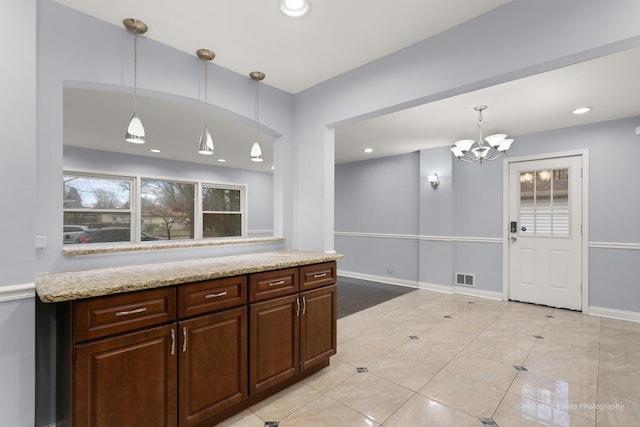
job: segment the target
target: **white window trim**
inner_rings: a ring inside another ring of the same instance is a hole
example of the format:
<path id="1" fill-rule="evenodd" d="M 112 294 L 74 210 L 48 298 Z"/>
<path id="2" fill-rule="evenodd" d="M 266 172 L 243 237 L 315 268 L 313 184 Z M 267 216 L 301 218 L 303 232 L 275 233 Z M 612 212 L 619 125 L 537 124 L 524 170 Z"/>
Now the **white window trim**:
<path id="1" fill-rule="evenodd" d="M 203 238 L 202 223 L 202 186 L 240 190 L 241 194 L 241 236 L 234 238 L 247 238 L 248 234 L 248 185 L 244 184 L 209 180 L 150 174 L 129 174 L 120 172 L 116 173 L 106 171 L 74 168 L 63 168 L 63 175 L 77 175 L 91 177 L 100 177 L 133 180 L 131 193 L 130 209 L 127 211 L 123 210 L 117 212 L 131 212 L 131 242 L 118 242 L 125 244 L 129 243 L 138 244 L 142 243 L 140 235 L 142 218 L 141 211 L 141 191 L 142 179 L 171 181 L 194 184 L 194 239 L 175 240 L 171 242 L 215 241 L 228 239 L 228 237 L 217 237 Z"/>

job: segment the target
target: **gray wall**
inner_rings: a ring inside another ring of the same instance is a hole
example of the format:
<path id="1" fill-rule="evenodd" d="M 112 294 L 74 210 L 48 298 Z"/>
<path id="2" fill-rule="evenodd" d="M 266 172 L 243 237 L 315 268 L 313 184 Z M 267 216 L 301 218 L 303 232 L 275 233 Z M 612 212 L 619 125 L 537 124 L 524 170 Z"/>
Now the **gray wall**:
<path id="1" fill-rule="evenodd" d="M 383 269 L 388 265 L 402 265 L 404 269 L 395 272 L 397 276 L 416 286 L 422 284 L 447 287 L 453 285 L 455 271 L 475 274 L 477 290 L 502 293 L 502 239 L 504 229 L 502 203 L 503 179 L 502 160 L 480 165 L 455 161 L 447 146 L 396 157 L 337 165 L 336 170 L 336 250 L 346 255 L 340 267 L 349 272 L 389 279 Z M 585 224 L 589 233 L 589 306 L 640 313 L 640 289 L 634 267 L 640 263 L 640 228 L 637 219 L 640 208 L 640 192 L 636 187 L 636 162 L 640 155 L 640 138 L 633 133 L 640 122 L 640 116 L 624 119 L 527 135 L 517 136 L 509 156 L 515 157 L 581 150 L 589 150 L 589 224 Z M 368 185 L 372 171 L 378 171 L 377 182 L 392 182 L 401 195 L 387 201 L 408 207 L 401 217 L 390 215 L 383 209 L 370 209 L 377 203 L 382 202 L 375 186 Z M 426 176 L 436 171 L 441 177 L 441 185 L 434 191 L 426 181 Z M 382 236 L 390 231 L 408 234 L 399 248 L 398 239 Z M 416 192 L 415 183 L 420 180 L 420 201 L 404 204 Z M 421 159 L 419 171 L 405 167 L 415 160 L 418 153 Z M 351 234 L 362 230 L 361 224 L 366 224 L 366 231 L 373 235 L 365 237 Z M 417 233 L 400 224 L 413 224 L 421 223 Z M 616 248 L 630 243 L 630 249 Z"/>
<path id="2" fill-rule="evenodd" d="M 1 425 L 21 427 L 34 425 L 35 343 L 34 339 L 35 323 L 33 289 L 35 270 L 34 237 L 35 219 L 36 129 L 35 125 L 36 119 L 36 0 L 3 0 L 0 4 L 0 44 L 2 48 L 3 65 L 0 69 L 0 111 L 0 143 L 3 153 L 0 157 L 0 198 L 2 205 L 0 212 L 0 412 Z"/>
<path id="3" fill-rule="evenodd" d="M 405 238 L 418 235 L 419 219 L 417 215 L 420 200 L 419 193 L 419 157 L 417 152 L 411 154 L 351 163 L 346 165 L 337 165 L 335 169 L 336 191 L 335 229 L 338 233 L 336 240 L 337 251 L 347 255 L 340 263 L 340 269 L 396 279 L 414 280 L 417 273 L 417 242 L 415 238 Z M 342 235 L 338 232 L 349 232 Z M 380 238 L 380 234 L 388 235 Z"/>

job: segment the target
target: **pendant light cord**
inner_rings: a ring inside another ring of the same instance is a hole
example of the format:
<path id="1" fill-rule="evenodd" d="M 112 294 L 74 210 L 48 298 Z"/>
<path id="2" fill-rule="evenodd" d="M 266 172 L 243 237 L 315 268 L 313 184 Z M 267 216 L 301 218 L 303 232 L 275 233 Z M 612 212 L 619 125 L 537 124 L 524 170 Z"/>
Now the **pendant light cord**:
<path id="1" fill-rule="evenodd" d="M 134 115 L 137 109 L 137 32 L 134 32 Z"/>
<path id="2" fill-rule="evenodd" d="M 208 83 L 208 70 L 207 61 L 202 61 L 204 62 L 205 72 L 205 79 L 204 108 L 204 121 L 205 129 L 207 126 L 207 106 L 208 100 L 207 95 L 208 89 L 207 91 Z"/>
<path id="3" fill-rule="evenodd" d="M 256 141 L 259 142 L 259 80 L 256 80 Z"/>

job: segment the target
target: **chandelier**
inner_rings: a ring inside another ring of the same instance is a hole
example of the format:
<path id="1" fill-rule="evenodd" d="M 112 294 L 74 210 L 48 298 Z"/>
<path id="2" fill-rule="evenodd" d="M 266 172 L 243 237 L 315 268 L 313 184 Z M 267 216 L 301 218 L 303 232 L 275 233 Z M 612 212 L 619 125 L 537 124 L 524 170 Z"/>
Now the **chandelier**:
<path id="1" fill-rule="evenodd" d="M 514 139 L 507 139 L 507 134 L 495 134 L 483 138 L 482 129 L 483 111 L 489 108 L 485 105 L 481 105 L 474 108 L 478 113 L 478 119 L 477 124 L 479 132 L 479 136 L 478 141 L 467 139 L 456 141 L 451 148 L 452 153 L 457 159 L 468 163 L 472 163 L 495 160 L 506 154 Z"/>

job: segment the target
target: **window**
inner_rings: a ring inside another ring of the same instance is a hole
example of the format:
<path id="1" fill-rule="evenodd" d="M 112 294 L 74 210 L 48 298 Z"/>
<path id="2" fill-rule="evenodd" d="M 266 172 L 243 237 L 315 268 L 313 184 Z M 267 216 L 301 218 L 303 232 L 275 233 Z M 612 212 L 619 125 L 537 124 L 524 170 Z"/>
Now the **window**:
<path id="1" fill-rule="evenodd" d="M 245 235 L 245 187 L 240 185 L 227 185 L 142 177 L 128 177 L 66 172 L 63 177 L 64 196 L 63 205 L 64 216 L 63 243 L 136 242 L 154 240 L 184 240 L 202 238 L 240 237 Z"/>
<path id="2" fill-rule="evenodd" d="M 520 173 L 520 232 L 525 235 L 564 237 L 569 236 L 569 177 L 569 168 L 564 169 L 544 170 L 525 172 Z"/>
<path id="3" fill-rule="evenodd" d="M 238 188 L 227 188 L 209 185 L 202 185 L 202 221 L 203 237 L 207 238 L 214 237 L 219 237 L 242 236 L 242 208 L 243 192 Z"/>
<path id="4" fill-rule="evenodd" d="M 169 240 L 194 239 L 194 233 L 195 183 L 190 183 L 142 178 L 141 183 L 141 219 L 142 231 L 156 237 L 161 237 Z"/>
<path id="5" fill-rule="evenodd" d="M 129 178 L 98 176 L 92 176 L 77 174 L 64 174 L 63 179 L 63 216 L 64 220 L 63 239 L 64 243 L 80 243 L 86 229 L 92 229 L 109 228 L 126 230 L 126 232 L 112 235 L 109 240 L 102 241 L 130 241 L 129 230 L 131 224 L 132 212 L 131 208 L 133 179 Z M 64 231 L 69 230 L 69 226 L 76 226 L 75 231 Z"/>

